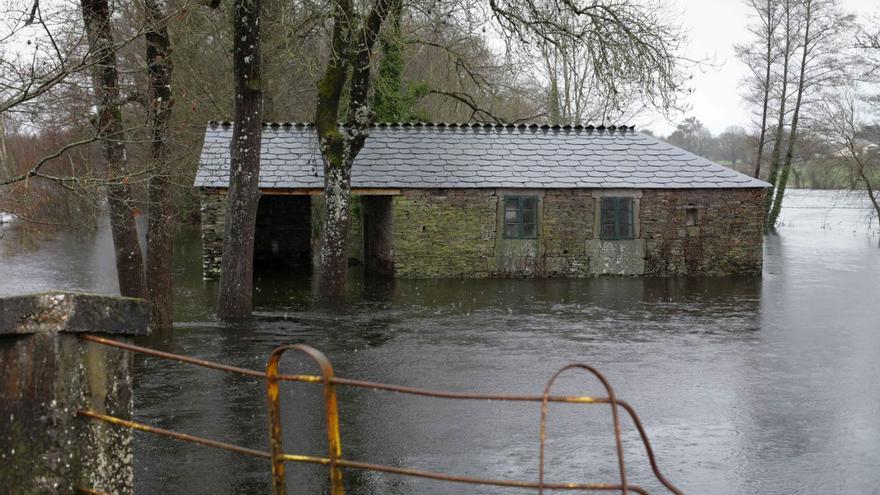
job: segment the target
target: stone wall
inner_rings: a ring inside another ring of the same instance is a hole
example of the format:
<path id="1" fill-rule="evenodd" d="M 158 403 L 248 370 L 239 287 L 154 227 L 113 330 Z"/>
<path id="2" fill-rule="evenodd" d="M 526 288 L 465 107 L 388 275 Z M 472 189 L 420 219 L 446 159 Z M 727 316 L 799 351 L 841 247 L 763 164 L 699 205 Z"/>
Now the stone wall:
<path id="1" fill-rule="evenodd" d="M 597 190 L 550 189 L 546 190 L 434 189 L 430 190 L 407 190 L 391 199 L 391 238 L 394 275 L 403 278 L 466 278 L 524 276 L 547 277 L 583 277 L 602 274 L 647 275 L 722 275 L 738 273 L 760 273 L 762 266 L 762 208 L 764 191 L 759 189 Z M 606 241 L 598 238 L 597 200 L 608 193 L 632 196 L 635 202 L 637 239 L 623 241 Z M 539 223 L 537 240 L 503 239 L 501 224 L 504 194 L 538 196 Z M 204 266 L 206 278 L 219 275 L 225 194 L 213 192 L 202 192 Z M 352 253 L 359 253 L 364 246 L 360 235 L 352 235 Z M 320 206 L 320 196 L 313 198 L 313 208 Z M 691 213 L 695 225 L 688 225 L 688 209 Z M 313 223 L 320 217 L 313 214 Z"/>
<path id="2" fill-rule="evenodd" d="M 534 191 L 520 190 L 471 189 L 467 190 L 411 190 L 394 198 L 394 264 L 396 276 L 406 278 L 538 276 L 543 277 L 581 277 L 604 274 L 672 276 L 677 275 L 722 275 L 740 273 L 760 273 L 762 266 L 762 199 L 765 191 L 756 189 L 628 190 L 624 191 L 555 189 Z M 636 210 L 636 239 L 613 241 L 599 239 L 597 214 L 599 197 L 609 195 L 633 196 Z M 502 198 L 505 194 L 538 196 L 539 224 L 537 240 L 501 239 Z M 696 210 L 696 225 L 687 226 L 688 209 Z"/>
<path id="3" fill-rule="evenodd" d="M 453 189 L 437 189 L 433 190 L 406 190 L 402 195 L 394 197 L 392 210 L 393 220 L 394 267 L 396 276 L 405 278 L 490 277 L 495 250 L 497 198 L 493 190 Z"/>
<path id="4" fill-rule="evenodd" d="M 543 265 L 542 275 L 552 277 L 583 277 L 589 275 L 589 265 L 590 261 L 587 251 L 587 241 L 593 238 L 594 220 L 594 203 L 590 190 L 560 190 L 546 190 L 543 203 L 543 221 L 540 231 L 543 249 L 542 257 Z"/>
<path id="5" fill-rule="evenodd" d="M 200 195 L 201 213 L 202 249 L 202 259 L 203 277 L 207 279 L 218 278 L 221 271 L 222 248 L 225 224 L 225 218 L 227 199 L 225 190 L 209 189 L 202 189 Z"/>
<path id="6" fill-rule="evenodd" d="M 761 189 L 696 189 L 692 190 L 645 190 L 640 213 L 643 237 L 646 241 L 646 273 L 653 275 L 681 275 L 685 274 L 722 275 L 737 273 L 761 273 L 763 257 L 763 199 L 765 191 Z M 696 225 L 688 226 L 686 222 L 688 208 L 696 209 Z"/>

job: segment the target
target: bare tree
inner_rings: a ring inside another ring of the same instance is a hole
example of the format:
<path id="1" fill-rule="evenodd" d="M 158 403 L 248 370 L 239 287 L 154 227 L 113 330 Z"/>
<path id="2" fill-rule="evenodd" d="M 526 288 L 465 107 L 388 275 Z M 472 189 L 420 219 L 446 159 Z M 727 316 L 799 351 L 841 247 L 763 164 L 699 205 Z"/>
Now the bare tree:
<path id="1" fill-rule="evenodd" d="M 687 150 L 699 155 L 705 156 L 709 154 L 713 145 L 713 137 L 709 129 L 700 121 L 694 117 L 688 117 L 665 139 L 669 143 Z"/>
<path id="2" fill-rule="evenodd" d="M 850 68 L 848 55 L 845 50 L 849 47 L 842 40 L 852 33 L 854 17 L 840 12 L 838 0 L 802 0 L 800 15 L 803 26 L 800 50 L 801 54 L 796 94 L 784 162 L 773 193 L 773 202 L 767 218 L 767 225 L 772 229 L 775 225 L 780 213 L 798 139 L 798 126 L 804 104 L 805 96 L 818 95 L 829 86 L 839 84 L 845 79 Z"/>
<path id="3" fill-rule="evenodd" d="M 333 0 L 332 5 L 333 26 L 330 57 L 318 86 L 318 97 L 315 121 L 321 154 L 324 160 L 324 226 L 321 239 L 319 285 L 321 293 L 328 297 L 338 297 L 343 294 L 347 269 L 348 236 L 351 221 L 350 188 L 352 162 L 364 145 L 372 117 L 367 98 L 371 80 L 371 54 L 383 22 L 389 10 L 389 0 L 374 0 L 367 15 L 359 14 L 350 0 Z M 348 102 L 343 125 L 338 120 L 345 86 L 349 88 Z"/>
<path id="4" fill-rule="evenodd" d="M 880 229 L 880 184 L 875 182 L 880 174 L 880 153 L 875 149 L 870 149 L 859 136 L 865 126 L 862 117 L 866 102 L 851 88 L 841 93 L 827 96 L 822 106 L 822 134 L 835 151 L 837 158 L 841 160 L 856 182 L 863 186 Z"/>
<path id="5" fill-rule="evenodd" d="M 767 233 L 773 226 L 767 220 L 772 204 L 780 167 L 781 155 L 784 139 L 787 119 L 786 108 L 789 96 L 788 89 L 791 77 L 790 70 L 791 60 L 797 45 L 796 38 L 798 29 L 794 0 L 781 0 L 781 28 L 779 45 L 780 53 L 778 63 L 782 63 L 778 74 L 779 84 L 777 119 L 773 147 L 771 152 L 770 169 L 768 176 L 768 182 L 772 185 L 765 195 L 764 206 L 764 229 Z"/>
<path id="6" fill-rule="evenodd" d="M 738 160 L 741 158 L 745 160 L 748 153 L 749 142 L 750 138 L 744 128 L 737 126 L 730 126 L 723 131 L 717 138 L 717 156 L 729 161 L 732 168 L 736 168 Z"/>
<path id="7" fill-rule="evenodd" d="M 761 108 L 758 127 L 758 137 L 754 157 L 753 173 L 754 177 L 759 178 L 767 140 L 768 122 L 770 106 L 772 81 L 771 74 L 778 55 L 777 42 L 777 32 L 781 20 L 779 0 L 746 0 L 747 4 L 756 15 L 758 23 L 747 27 L 756 39 L 751 43 L 736 46 L 737 56 L 750 68 L 751 74 L 746 84 L 750 91 L 750 97 L 756 100 Z"/>
<path id="8" fill-rule="evenodd" d="M 627 121 L 650 106 L 641 96 L 642 89 L 636 81 L 628 78 L 620 80 L 612 88 L 605 79 L 609 68 L 591 55 L 598 43 L 553 36 L 550 40 L 539 36 L 533 43 L 519 43 L 515 46 L 526 52 L 519 59 L 520 64 L 531 66 L 541 80 L 545 80 L 547 99 L 546 105 L 548 121 L 553 124 L 571 124 L 593 122 L 597 123 Z M 582 28 L 583 18 L 570 11 L 562 10 L 554 20 L 562 32 L 576 32 Z M 672 97 L 664 101 L 662 110 L 667 113 L 672 110 L 684 111 Z M 657 2 L 650 7 L 659 11 L 670 9 L 670 5 Z M 625 2 L 608 5 L 614 9 L 627 9 L 632 6 Z M 677 45 L 671 48 L 673 52 L 678 50 Z"/>
<path id="9" fill-rule="evenodd" d="M 103 147 L 103 157 L 110 177 L 107 183 L 107 200 L 109 208 L 111 230 L 114 244 L 120 292 L 123 296 L 141 297 L 145 295 L 143 260 L 137 231 L 130 187 L 128 183 L 126 149 L 121 105 L 122 101 L 118 81 L 116 49 L 113 38 L 110 6 L 107 0 L 81 0 L 82 15 L 91 50 L 96 60 L 92 68 L 93 88 L 97 113 L 95 118 L 96 134 Z"/>
<path id="10" fill-rule="evenodd" d="M 171 56 L 171 41 L 169 37 L 164 2 L 153 0 L 144 0 L 146 59 L 149 78 L 149 96 L 148 107 L 152 132 L 152 144 L 151 155 L 153 172 L 148 184 L 148 208 L 146 282 L 148 299 L 152 303 L 153 325 L 158 328 L 171 328 L 173 319 L 173 291 L 172 268 L 174 232 L 174 208 L 169 163 L 170 154 L 168 148 L 170 118 L 174 101 L 171 86 L 173 67 Z"/>
<path id="11" fill-rule="evenodd" d="M 240 318 L 250 314 L 252 307 L 253 269 L 253 253 L 256 217 L 260 195 L 259 183 L 263 104 L 262 99 L 261 46 L 261 0 L 234 0 L 233 11 L 233 68 L 234 82 L 233 131 L 230 153 L 230 180 L 228 192 L 228 205 L 225 220 L 222 263 L 217 312 L 221 318 Z"/>

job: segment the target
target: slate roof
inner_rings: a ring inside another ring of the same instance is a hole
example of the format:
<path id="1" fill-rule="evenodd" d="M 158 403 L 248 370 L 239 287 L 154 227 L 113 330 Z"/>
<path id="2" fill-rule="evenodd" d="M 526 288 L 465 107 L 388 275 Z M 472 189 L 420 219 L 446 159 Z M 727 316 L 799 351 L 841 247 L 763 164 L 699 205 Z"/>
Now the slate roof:
<path id="1" fill-rule="evenodd" d="M 364 148 L 353 163 L 352 188 L 750 188 L 762 188 L 770 185 L 626 127 L 477 124 L 373 124 Z M 323 188 L 323 164 L 318 150 L 316 130 L 312 124 L 266 124 L 263 129 L 260 188 Z M 207 127 L 195 187 L 228 187 L 231 124 L 211 122 Z"/>

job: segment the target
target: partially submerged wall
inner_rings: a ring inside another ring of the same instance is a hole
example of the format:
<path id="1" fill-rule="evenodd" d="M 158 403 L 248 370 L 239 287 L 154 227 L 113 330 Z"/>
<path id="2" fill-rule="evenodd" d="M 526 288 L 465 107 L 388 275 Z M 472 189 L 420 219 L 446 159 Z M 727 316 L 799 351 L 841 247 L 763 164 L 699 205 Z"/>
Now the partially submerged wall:
<path id="1" fill-rule="evenodd" d="M 582 277 L 594 275 L 723 275 L 739 273 L 760 273 L 762 266 L 762 200 L 764 191 L 760 189 L 585 190 L 581 189 L 515 190 L 480 189 L 409 190 L 394 198 L 394 265 L 396 275 L 403 278 L 522 277 Z M 604 240 L 599 237 L 598 203 L 603 196 L 633 197 L 635 207 L 635 239 Z M 536 239 L 503 239 L 503 199 L 504 195 L 537 197 L 538 201 L 538 234 Z"/>
<path id="2" fill-rule="evenodd" d="M 405 278 L 557 277 L 582 277 L 605 274 L 628 275 L 723 275 L 739 273 L 760 273 L 762 266 L 763 189 L 668 189 L 658 190 L 558 189 L 536 190 L 462 189 L 411 189 L 391 198 L 390 208 L 370 203 L 365 212 L 384 219 L 370 228 L 388 225 L 383 216 L 391 214 L 391 226 L 368 234 L 382 255 L 373 261 L 382 272 Z M 206 278 L 219 276 L 226 194 L 218 191 L 202 191 L 203 268 Z M 608 195 L 633 197 L 636 211 L 635 226 L 636 238 L 627 240 L 603 240 L 599 238 L 598 201 Z M 538 234 L 536 239 L 507 239 L 503 238 L 503 198 L 505 194 L 538 197 Z M 359 215 L 353 215 L 352 257 L 357 258 L 365 246 Z M 313 196 L 312 239 L 316 243 L 320 232 L 320 196 Z M 316 244 L 312 255 L 319 253 Z"/>
<path id="3" fill-rule="evenodd" d="M 640 214 L 643 233 L 646 243 L 646 274 L 667 276 L 689 274 L 712 275 L 723 275 L 741 273 L 753 274 L 761 272 L 763 260 L 763 189 L 685 189 L 681 190 L 645 190 Z M 687 209 L 695 210 L 695 225 L 687 225 Z"/>
<path id="4" fill-rule="evenodd" d="M 413 278 L 474 277 L 487 277 L 491 275 L 494 261 L 495 249 L 497 197 L 492 190 L 456 189 L 438 189 L 434 190 L 408 190 L 393 199 L 394 272 L 398 277 Z"/>

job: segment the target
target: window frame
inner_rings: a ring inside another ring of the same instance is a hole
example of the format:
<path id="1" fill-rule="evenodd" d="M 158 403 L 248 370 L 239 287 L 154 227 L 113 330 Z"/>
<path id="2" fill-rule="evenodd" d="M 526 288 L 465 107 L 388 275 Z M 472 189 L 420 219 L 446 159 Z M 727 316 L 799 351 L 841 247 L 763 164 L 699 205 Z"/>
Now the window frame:
<path id="1" fill-rule="evenodd" d="M 685 227 L 695 227 L 699 225 L 699 216 L 700 218 L 698 207 L 690 205 L 685 208 Z"/>
<path id="2" fill-rule="evenodd" d="M 636 238 L 636 216 L 635 211 L 637 203 L 634 197 L 626 196 L 604 196 L 599 198 L 599 238 L 602 240 L 632 240 Z M 613 234 L 606 234 L 606 211 L 611 211 L 613 219 Z M 623 215 L 628 208 L 628 222 L 626 223 L 620 222 Z M 628 231 L 621 231 L 622 225 L 628 225 Z M 606 202 L 611 202 L 612 206 L 611 208 L 606 207 Z M 627 208 L 621 208 L 625 203 Z"/>
<path id="3" fill-rule="evenodd" d="M 537 239 L 539 231 L 539 218 L 538 214 L 539 198 L 535 195 L 524 195 L 520 196 L 504 196 L 502 207 L 501 218 L 502 236 L 505 239 Z M 515 222 L 509 222 L 507 218 L 508 204 L 511 201 L 515 201 L 517 214 Z M 532 211 L 534 222 L 524 222 L 524 211 L 529 209 L 524 207 L 529 200 L 533 203 Z M 533 233 L 530 235 L 523 235 L 523 225 L 533 225 Z M 516 234 L 512 235 L 508 234 L 508 226 L 516 226 Z"/>

